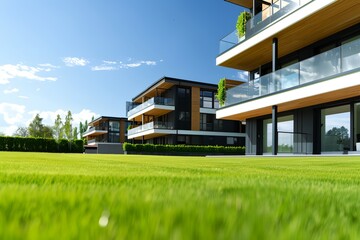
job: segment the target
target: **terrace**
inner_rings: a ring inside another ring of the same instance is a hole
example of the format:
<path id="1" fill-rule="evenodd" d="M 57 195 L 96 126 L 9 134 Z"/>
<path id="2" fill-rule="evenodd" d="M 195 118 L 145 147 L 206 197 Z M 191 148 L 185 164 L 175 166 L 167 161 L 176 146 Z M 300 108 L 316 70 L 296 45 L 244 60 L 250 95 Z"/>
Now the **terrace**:
<path id="1" fill-rule="evenodd" d="M 158 97 L 154 97 L 141 104 L 137 105 L 133 105 L 133 107 L 127 112 L 128 120 L 133 120 L 140 121 L 141 119 L 141 115 L 146 113 L 147 115 L 158 116 L 162 115 L 175 110 L 174 101 L 174 100 L 170 98 Z"/>

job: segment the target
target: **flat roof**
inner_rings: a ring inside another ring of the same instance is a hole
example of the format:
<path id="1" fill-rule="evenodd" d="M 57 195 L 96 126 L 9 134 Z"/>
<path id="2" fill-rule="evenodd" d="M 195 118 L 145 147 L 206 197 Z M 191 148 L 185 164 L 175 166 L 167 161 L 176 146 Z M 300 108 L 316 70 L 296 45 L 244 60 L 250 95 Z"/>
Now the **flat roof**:
<path id="1" fill-rule="evenodd" d="M 105 116 L 101 116 L 88 123 L 88 125 L 92 124 L 101 120 L 112 120 L 119 121 L 125 119 L 123 120 L 127 120 L 127 118 L 125 117 L 117 117 Z"/>
<path id="2" fill-rule="evenodd" d="M 143 91 L 137 95 L 131 100 L 134 102 L 139 101 L 141 97 L 152 92 L 157 90 L 158 89 L 168 89 L 175 85 L 182 86 L 195 86 L 205 88 L 217 89 L 217 84 L 207 83 L 188 80 L 164 76 L 155 82 Z"/>

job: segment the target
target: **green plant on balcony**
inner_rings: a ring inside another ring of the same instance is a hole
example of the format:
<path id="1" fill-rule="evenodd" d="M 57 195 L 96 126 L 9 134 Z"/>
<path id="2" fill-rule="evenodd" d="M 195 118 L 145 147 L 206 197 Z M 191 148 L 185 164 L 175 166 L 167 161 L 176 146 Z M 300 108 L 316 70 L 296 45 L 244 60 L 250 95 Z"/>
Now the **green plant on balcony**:
<path id="1" fill-rule="evenodd" d="M 237 25 L 236 23 L 237 34 L 239 39 L 245 36 L 246 30 L 246 24 L 251 18 L 251 14 L 248 12 L 245 11 L 239 14 L 241 15 L 238 16 Z"/>
<path id="2" fill-rule="evenodd" d="M 216 98 L 219 102 L 220 106 L 223 106 L 225 104 L 226 96 L 226 80 L 227 79 L 223 78 L 219 80 L 217 94 L 215 96 Z"/>

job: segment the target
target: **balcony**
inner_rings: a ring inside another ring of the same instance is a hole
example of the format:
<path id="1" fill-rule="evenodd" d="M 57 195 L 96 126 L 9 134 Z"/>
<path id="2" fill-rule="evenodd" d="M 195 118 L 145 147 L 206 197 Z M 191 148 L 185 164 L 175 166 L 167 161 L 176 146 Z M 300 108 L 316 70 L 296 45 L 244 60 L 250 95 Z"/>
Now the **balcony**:
<path id="1" fill-rule="evenodd" d="M 106 127 L 102 126 L 95 126 L 97 127 L 92 127 L 87 130 L 87 131 L 83 133 L 82 137 L 90 136 L 90 135 L 94 136 L 103 135 L 101 134 L 106 134 L 108 132 Z"/>
<path id="2" fill-rule="evenodd" d="M 252 71 L 260 66 L 272 62 L 272 40 L 276 37 L 279 43 L 279 47 L 278 54 L 279 58 L 283 57 L 348 28 L 352 27 L 360 22 L 360 5 L 357 1 L 335 0 L 313 0 L 305 4 L 268 24 L 254 35 L 250 37 L 246 35 L 244 40 L 239 44 L 235 42 L 232 47 L 226 51 L 221 53 L 216 59 L 216 65 L 247 71 Z"/>
<path id="3" fill-rule="evenodd" d="M 315 103 L 319 104 L 323 101 L 333 101 L 359 95 L 360 81 L 353 75 L 349 80 L 340 78 L 354 74 L 360 75 L 360 38 L 352 41 L 303 61 L 296 63 L 272 73 L 266 75 L 228 90 L 224 108 L 217 112 L 217 118 L 234 119 L 225 116 L 237 115 L 242 118 L 269 113 L 268 106 L 282 104 L 282 110 L 291 110 L 291 108 L 310 106 Z M 241 112 L 238 108 L 235 112 L 231 106 L 239 105 L 243 106 Z M 248 104 L 249 109 L 245 109 L 244 104 Z M 230 109 L 225 112 L 221 110 Z M 264 111 L 259 111 L 261 107 Z"/>
<path id="4" fill-rule="evenodd" d="M 315 0 L 277 0 L 271 5 L 267 7 L 257 14 L 247 22 L 246 27 L 246 34 L 243 38 L 239 38 L 236 30 L 229 34 L 220 41 L 220 54 L 239 44 L 245 40 L 255 35 L 261 31 L 269 25 L 273 23 L 279 19 L 295 11 L 303 6 L 308 3 Z"/>
<path id="5" fill-rule="evenodd" d="M 169 134 L 175 134 L 177 130 L 173 130 L 174 126 L 172 122 L 168 122 L 154 121 L 155 122 L 150 122 L 145 124 L 128 130 L 128 138 L 131 139 L 142 139 L 143 135 L 145 140 L 146 139 L 147 139 L 156 137 Z"/>
<path id="6" fill-rule="evenodd" d="M 128 116 L 128 120 L 132 120 L 141 121 L 141 115 L 146 113 L 148 115 L 156 116 L 160 116 L 175 110 L 174 104 L 174 100 L 170 98 L 156 97 L 154 97 L 141 104 L 136 106 L 128 111 L 127 116 Z"/>

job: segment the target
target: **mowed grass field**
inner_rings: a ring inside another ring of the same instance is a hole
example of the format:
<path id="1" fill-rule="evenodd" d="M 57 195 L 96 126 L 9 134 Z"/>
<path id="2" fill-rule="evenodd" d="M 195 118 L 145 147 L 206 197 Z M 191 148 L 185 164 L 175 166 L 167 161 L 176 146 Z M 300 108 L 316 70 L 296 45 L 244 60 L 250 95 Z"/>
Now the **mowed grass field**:
<path id="1" fill-rule="evenodd" d="M 0 152 L 0 239 L 360 239 L 360 157 L 250 157 L 226 158 L 144 156 L 25 153 Z"/>

